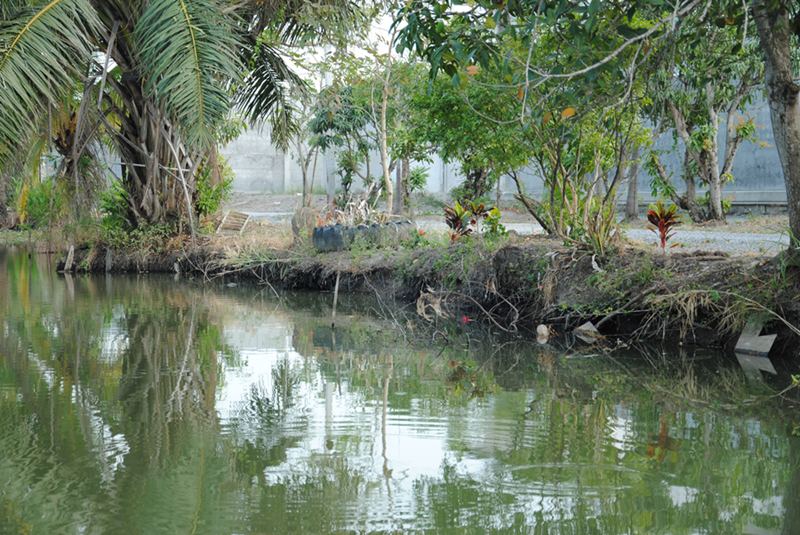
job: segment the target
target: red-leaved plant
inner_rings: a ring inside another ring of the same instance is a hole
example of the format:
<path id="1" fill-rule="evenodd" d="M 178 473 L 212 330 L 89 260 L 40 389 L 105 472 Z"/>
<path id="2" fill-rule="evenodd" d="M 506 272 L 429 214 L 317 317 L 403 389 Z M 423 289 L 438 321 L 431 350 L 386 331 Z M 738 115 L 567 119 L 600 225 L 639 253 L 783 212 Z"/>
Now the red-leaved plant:
<path id="1" fill-rule="evenodd" d="M 651 206 L 647 213 L 647 219 L 652 226 L 648 228 L 659 237 L 660 246 L 665 254 L 666 252 L 667 242 L 675 235 L 675 227 L 681 224 L 677 211 L 676 205 L 665 206 L 662 201 L 658 201 L 656 204 Z M 673 244 L 669 247 L 674 247 L 678 244 Z"/>

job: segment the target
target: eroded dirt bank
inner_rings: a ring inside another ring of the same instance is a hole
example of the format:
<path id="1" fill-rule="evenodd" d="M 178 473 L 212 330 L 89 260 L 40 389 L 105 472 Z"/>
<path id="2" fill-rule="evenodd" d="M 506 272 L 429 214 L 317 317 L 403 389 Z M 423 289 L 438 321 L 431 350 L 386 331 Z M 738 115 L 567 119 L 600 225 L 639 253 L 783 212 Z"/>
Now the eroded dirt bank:
<path id="1" fill-rule="evenodd" d="M 333 291 L 339 278 L 339 292 L 370 292 L 382 299 L 397 298 L 415 304 L 419 315 L 431 321 L 451 319 L 486 322 L 495 329 L 532 335 L 538 324 L 545 324 L 562 333 L 590 320 L 606 336 L 677 339 L 706 346 L 733 345 L 747 319 L 759 318 L 765 321 L 764 333 L 778 333 L 776 351 L 786 354 L 796 353 L 800 336 L 800 270 L 781 257 L 767 259 L 752 257 L 733 258 L 721 253 L 675 251 L 668 255 L 629 247 L 606 259 L 563 247 L 559 242 L 538 237 L 514 240 L 499 246 L 469 239 L 447 247 L 422 245 L 412 248 L 366 250 L 316 254 L 307 249 L 270 250 L 232 256 L 212 247 L 200 246 L 172 252 L 144 255 L 96 248 L 76 250 L 73 269 L 80 272 L 164 272 L 211 278 L 225 277 L 250 280 L 278 288 Z"/>

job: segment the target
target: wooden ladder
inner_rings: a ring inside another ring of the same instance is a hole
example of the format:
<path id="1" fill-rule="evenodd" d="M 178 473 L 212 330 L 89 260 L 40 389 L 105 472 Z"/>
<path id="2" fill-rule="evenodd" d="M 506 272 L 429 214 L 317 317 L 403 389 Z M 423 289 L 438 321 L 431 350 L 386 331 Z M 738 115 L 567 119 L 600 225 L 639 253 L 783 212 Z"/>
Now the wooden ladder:
<path id="1" fill-rule="evenodd" d="M 242 233 L 250 220 L 250 215 L 241 212 L 233 211 L 228 211 L 225 215 L 217 230 L 217 234 L 228 233 L 234 232 L 240 234 Z"/>

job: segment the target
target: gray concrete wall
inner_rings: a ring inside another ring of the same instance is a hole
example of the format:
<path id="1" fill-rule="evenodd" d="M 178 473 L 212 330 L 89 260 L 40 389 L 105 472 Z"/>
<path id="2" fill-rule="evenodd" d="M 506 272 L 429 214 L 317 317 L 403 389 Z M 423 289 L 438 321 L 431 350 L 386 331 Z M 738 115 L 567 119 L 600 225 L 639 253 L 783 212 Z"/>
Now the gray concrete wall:
<path id="1" fill-rule="evenodd" d="M 296 193 L 302 190 L 302 173 L 291 150 L 286 154 L 274 147 L 269 139 L 269 131 L 250 130 L 222 150 L 223 154 L 227 157 L 235 172 L 234 191 L 246 193 Z M 735 181 L 725 187 L 724 194 L 736 204 L 785 204 L 785 192 L 782 173 L 774 143 L 768 108 L 762 100 L 748 111 L 756 121 L 758 142 L 744 142 L 738 153 L 733 170 Z M 445 163 L 436 155 L 432 155 L 432 163 L 414 163 L 428 168 L 429 177 L 426 192 L 443 196 L 463 181 L 458 164 Z M 682 142 L 675 143 L 671 131 L 656 139 L 655 148 L 666 151 L 662 159 L 680 191 L 683 187 L 680 177 L 683 154 Z M 329 179 L 337 181 L 335 153 L 329 152 L 318 156 L 314 177 L 315 191 L 323 192 Z M 531 195 L 542 194 L 543 182 L 532 166 L 520 172 L 527 191 Z M 650 175 L 642 168 L 639 177 L 639 194 L 642 202 L 651 201 Z M 376 176 L 381 175 L 379 155 L 375 152 L 371 157 L 371 173 Z M 516 191 L 511 179 L 502 179 L 501 188 L 507 196 Z M 725 133 L 720 132 L 720 147 L 725 144 Z M 354 189 L 360 189 L 360 184 L 354 184 Z"/>
<path id="2" fill-rule="evenodd" d="M 763 101 L 758 101 L 746 113 L 754 118 L 757 131 L 755 142 L 743 142 L 737 154 L 733 168 L 734 182 L 726 185 L 724 189 L 724 196 L 728 197 L 737 204 L 785 203 L 786 199 L 783 175 L 774 141 L 768 105 Z M 682 189 L 681 172 L 683 161 L 683 143 L 679 141 L 673 150 L 674 142 L 672 132 L 667 132 L 656 141 L 654 148 L 671 152 L 663 157 L 663 161 L 668 171 L 672 173 L 675 185 Z M 641 170 L 639 178 L 639 194 L 646 199 L 650 199 L 650 177 L 645 170 Z M 726 140 L 726 133 L 721 131 L 718 140 L 720 147 L 724 147 Z"/>

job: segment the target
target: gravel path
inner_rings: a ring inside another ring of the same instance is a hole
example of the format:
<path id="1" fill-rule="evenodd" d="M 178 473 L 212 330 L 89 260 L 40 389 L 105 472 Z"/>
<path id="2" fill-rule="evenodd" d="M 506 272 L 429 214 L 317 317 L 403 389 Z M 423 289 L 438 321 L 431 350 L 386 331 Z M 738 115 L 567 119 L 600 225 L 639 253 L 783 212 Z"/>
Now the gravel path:
<path id="1" fill-rule="evenodd" d="M 775 255 L 788 245 L 789 241 L 787 234 L 771 233 L 755 233 L 733 232 L 721 228 L 717 230 L 677 230 L 674 240 L 684 249 L 691 250 L 722 251 L 734 254 L 749 253 L 767 255 Z M 645 244 L 651 244 L 656 245 L 657 239 L 653 233 L 646 229 L 627 229 L 625 233 L 628 239 Z M 543 233 L 539 225 L 531 223 L 509 223 L 505 225 L 508 230 L 513 230 L 523 235 Z M 444 222 L 426 219 L 421 219 L 418 223 L 419 227 L 427 231 L 438 231 L 445 232 L 447 228 Z"/>
<path id="2" fill-rule="evenodd" d="M 695 230 L 677 231 L 674 240 L 681 244 L 682 248 L 690 250 L 705 250 L 722 251 L 730 253 L 751 253 L 767 255 L 774 255 L 787 247 L 789 242 L 788 235 L 775 233 L 745 233 L 729 232 L 721 230 L 707 231 Z M 625 232 L 629 239 L 640 242 L 656 244 L 656 238 L 653 233 L 645 229 L 630 229 Z"/>

